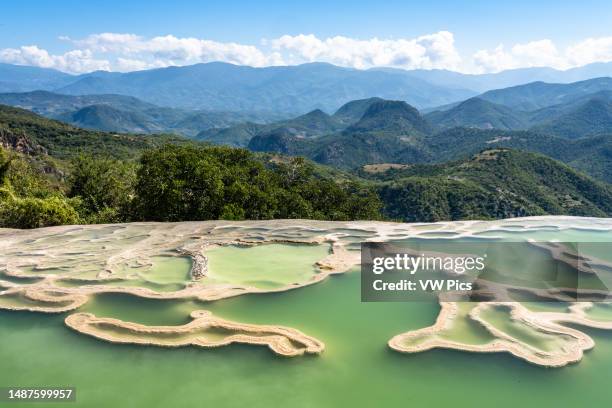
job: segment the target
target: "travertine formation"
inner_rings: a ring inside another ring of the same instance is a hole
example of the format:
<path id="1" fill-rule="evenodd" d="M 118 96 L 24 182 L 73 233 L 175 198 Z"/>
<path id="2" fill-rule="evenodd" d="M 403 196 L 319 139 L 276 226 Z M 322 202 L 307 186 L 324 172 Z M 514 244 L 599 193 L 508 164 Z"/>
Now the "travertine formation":
<path id="1" fill-rule="evenodd" d="M 0 309 L 58 313 L 76 311 L 92 297 L 102 293 L 125 293 L 150 299 L 192 299 L 206 302 L 245 294 L 283 291 L 307 286 L 324 280 L 330 275 L 355 269 L 360 263 L 360 241 L 399 241 L 411 238 L 452 239 L 462 237 L 494 238 L 499 234 L 547 231 L 582 230 L 612 234 L 612 220 L 591 218 L 555 217 L 534 217 L 490 222 L 476 221 L 424 224 L 406 224 L 375 222 L 325 222 L 298 220 L 246 222 L 224 222 L 145 223 L 57 227 L 34 230 L 0 230 Z M 595 345 L 590 337 L 566 324 L 612 329 L 612 322 L 605 320 L 596 320 L 589 316 L 590 303 L 568 303 L 568 310 L 556 312 L 533 311 L 529 307 L 516 302 L 454 303 L 442 301 L 440 314 L 434 326 L 398 335 L 389 341 L 390 347 L 401 352 L 419 352 L 438 347 L 478 352 L 507 352 L 538 365 L 559 366 L 580 360 L 583 352 Z M 180 326 L 149 326 L 81 313 L 69 314 L 65 324 L 78 331 L 110 342 L 173 346 L 194 345 L 204 347 L 217 347 L 232 343 L 264 344 L 278 354 L 289 356 L 320 353 L 324 348 L 323 343 L 294 329 L 277 326 L 249 325 L 220 319 L 205 311 L 193 311 L 191 323 Z M 316 245 L 328 247 L 327 256 L 312 261 L 312 273 L 296 275 L 295 281 L 269 279 L 266 286 L 257 285 L 246 277 L 244 281 L 226 280 L 222 271 L 210 271 L 209 255 L 212 249 L 227 246 L 248 248 L 268 244 Z M 559 260 L 576 263 L 576 259 L 556 249 L 554 245 L 548 248 Z M 170 265 L 160 269 L 159 264 Z"/>
<path id="2" fill-rule="evenodd" d="M 316 339 L 310 337 L 295 329 L 277 326 L 252 325 L 233 322 L 214 316 L 209 311 L 195 311 L 190 315 L 193 319 L 190 323 L 180 326 L 146 326 L 134 323 L 108 318 L 98 318 L 91 314 L 85 313 L 78 313 L 68 316 L 65 321 L 67 325 L 77 331 L 109 342 L 159 346 L 164 347 L 176 347 L 192 345 L 200 347 L 211 348 L 224 346 L 234 343 L 239 343 L 259 345 L 267 345 L 271 350 L 280 355 L 290 357 L 306 354 L 320 354 L 324 349 L 324 344 Z"/>
<path id="3" fill-rule="evenodd" d="M 389 341 L 389 346 L 395 350 L 407 353 L 415 353 L 437 348 L 454 349 L 481 353 L 506 352 L 537 365 L 552 367 L 559 367 L 581 360 L 584 351 L 593 348 L 595 343 L 588 335 L 578 330 L 562 325 L 568 323 L 602 329 L 612 329 L 612 321 L 605 322 L 593 320 L 586 316 L 585 310 L 593 306 L 590 302 L 576 303 L 569 307 L 568 313 L 550 312 L 534 312 L 517 302 L 486 302 L 469 304 L 471 310 L 467 313 L 459 313 L 459 303 L 442 302 L 440 314 L 433 326 L 397 335 Z M 475 344 L 452 339 L 452 336 L 444 335 L 451 332 L 459 319 L 469 319 L 484 328 L 491 336 L 491 340 L 483 343 Z M 487 319 L 484 312 L 495 308 L 508 309 L 508 322 L 516 327 L 517 332 L 509 333 Z M 523 340 L 528 337 L 530 341 Z"/>

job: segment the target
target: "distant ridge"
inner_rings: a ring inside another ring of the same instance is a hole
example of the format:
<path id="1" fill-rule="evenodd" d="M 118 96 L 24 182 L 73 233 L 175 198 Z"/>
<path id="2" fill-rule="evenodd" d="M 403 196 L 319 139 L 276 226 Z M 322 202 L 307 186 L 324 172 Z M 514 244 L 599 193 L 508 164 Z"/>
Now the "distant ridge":
<path id="1" fill-rule="evenodd" d="M 46 117 L 60 120 L 79 127 L 114 132 L 151 133 L 175 133 L 192 137 L 204 129 L 225 127 L 246 121 L 256 121 L 262 123 L 283 118 L 283 115 L 266 112 L 225 112 L 199 111 L 162 107 L 143 101 L 134 97 L 114 94 L 84 95 L 66 95 L 45 91 L 33 91 L 21 93 L 0 93 L 0 104 L 4 104 L 30 110 Z"/>
<path id="2" fill-rule="evenodd" d="M 575 109 L 559 116 L 534 128 L 539 131 L 544 132 L 563 137 L 575 139 L 582 137 L 604 133 L 612 131 L 612 101 L 594 97 Z"/>
<path id="3" fill-rule="evenodd" d="M 612 76 L 612 63 L 596 63 L 564 71 L 547 68 L 525 68 L 490 74 L 466 74 L 443 70 L 410 70 L 383 68 L 360 70 L 336 66 L 326 63 L 313 63 L 291 66 L 274 66 L 259 68 L 235 65 L 222 62 L 209 62 L 191 65 L 151 69 L 124 73 L 99 71 L 78 75 L 70 75 L 52 69 L 5 64 L 0 64 L 0 92 L 21 92 L 44 90 L 73 95 L 104 94 L 118 94 L 135 97 L 159 106 L 200 110 L 253 112 L 261 109 L 295 115 L 319 108 L 330 113 L 347 102 L 377 96 L 385 99 L 402 100 L 420 109 L 435 107 L 457 102 L 487 91 L 535 82 L 557 83 L 561 84 L 601 77 Z"/>
<path id="4" fill-rule="evenodd" d="M 74 112 L 66 113 L 58 116 L 58 119 L 82 128 L 116 132 L 131 133 L 152 133 L 161 131 L 161 128 L 153 125 L 145 115 L 136 112 L 120 110 L 108 105 L 90 105 Z"/>
<path id="5" fill-rule="evenodd" d="M 389 99 L 405 100 L 416 106 L 434 106 L 471 96 L 476 92 L 455 87 L 442 87 L 409 75 L 406 71 L 392 72 L 373 70 L 357 70 L 321 63 L 315 63 L 299 65 L 258 68 L 216 62 L 180 67 L 173 67 L 131 72 L 123 74 L 107 73 L 86 74 L 78 77 L 70 84 L 57 88 L 57 92 L 75 95 L 84 94 L 115 93 L 134 96 L 157 105 L 194 109 L 202 109 L 232 111 L 254 111 L 264 108 L 272 111 L 298 114 L 319 108 L 330 112 L 346 102 L 375 95 Z"/>
<path id="6" fill-rule="evenodd" d="M 489 91 L 479 96 L 482 99 L 509 107 L 517 110 L 530 111 L 546 107 L 569 102 L 574 99 L 583 96 L 605 90 L 612 90 L 612 77 L 602 77 L 566 84 L 554 83 L 534 82 L 508 88 Z"/>
<path id="7" fill-rule="evenodd" d="M 508 130 L 527 128 L 528 123 L 524 116 L 508 107 L 494 103 L 488 101 L 478 97 L 474 97 L 462 102 L 456 106 L 446 111 L 435 111 L 426 115 L 426 118 L 433 124 L 441 128 L 450 128 L 458 126 L 477 127 L 475 128 L 490 129 L 494 128 Z"/>

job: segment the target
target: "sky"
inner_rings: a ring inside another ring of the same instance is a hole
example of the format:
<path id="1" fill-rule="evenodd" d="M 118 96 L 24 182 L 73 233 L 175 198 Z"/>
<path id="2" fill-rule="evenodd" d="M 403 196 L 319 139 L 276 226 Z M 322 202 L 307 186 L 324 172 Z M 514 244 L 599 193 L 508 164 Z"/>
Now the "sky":
<path id="1" fill-rule="evenodd" d="M 612 2 L 591 0 L 573 1 L 558 0 L 468 1 L 454 0 L 406 1 L 321 1 L 317 0 L 301 1 L 169 1 L 141 0 L 35 1 L 22 0 L 0 2 L 0 62 L 54 68 L 71 74 L 102 70 L 122 72 L 168 66 L 220 61 L 252 66 L 291 65 L 316 61 L 360 69 L 387 67 L 410 69 L 445 69 L 469 73 L 485 73 L 524 67 L 544 66 L 566 69 L 591 63 L 612 61 Z"/>

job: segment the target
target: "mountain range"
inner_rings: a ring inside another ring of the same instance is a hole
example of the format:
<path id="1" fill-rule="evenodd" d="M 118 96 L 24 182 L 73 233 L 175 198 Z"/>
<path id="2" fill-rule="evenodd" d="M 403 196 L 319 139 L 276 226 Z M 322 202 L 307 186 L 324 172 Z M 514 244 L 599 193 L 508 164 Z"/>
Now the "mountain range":
<path id="1" fill-rule="evenodd" d="M 576 138 L 612 130 L 612 78 L 596 78 L 568 84 L 552 84 L 537 82 L 509 88 L 491 91 L 459 103 L 437 109 L 426 114 L 426 118 L 433 124 L 443 129 L 459 126 L 487 129 L 521 130 L 531 129 L 563 137 Z"/>
<path id="2" fill-rule="evenodd" d="M 44 69 L 0 64 L 0 92 L 19 92 L 37 90 L 44 90 L 71 95 L 118 94 L 135 97 L 160 106 L 196 110 L 256 112 L 261 110 L 296 114 L 318 109 L 330 111 L 349 101 L 372 96 L 405 100 L 416 106 L 437 106 L 471 96 L 477 92 L 457 86 L 439 86 L 413 76 L 406 71 L 362 70 L 344 68 L 324 63 L 313 63 L 300 65 L 257 68 L 217 62 L 178 67 L 171 67 L 124 73 L 99 71 L 75 76 Z"/>
<path id="3" fill-rule="evenodd" d="M 498 73 L 474 75 L 442 70 L 425 70 L 377 69 L 359 70 L 340 67 L 324 63 L 312 63 L 293 66 L 278 66 L 259 68 L 215 62 L 185 66 L 154 69 L 124 73 L 99 71 L 78 75 L 71 75 L 50 69 L 4 64 L 0 64 L 0 93 L 43 90 L 72 95 L 117 94 L 136 97 L 142 100 L 159 106 L 194 110 L 256 112 L 260 111 L 289 113 L 294 115 L 318 109 L 329 112 L 352 100 L 369 98 L 375 96 L 387 99 L 403 100 L 419 109 L 430 108 L 456 102 L 490 90 L 510 87 L 536 81 L 555 83 L 567 83 L 612 75 L 612 63 L 597 63 L 564 71 L 547 68 L 531 68 L 503 71 Z"/>
<path id="4" fill-rule="evenodd" d="M 443 129 L 458 126 L 512 130 L 535 128 L 565 136 L 574 131 L 600 132 L 602 125 L 587 122 L 573 130 L 571 117 L 586 111 L 593 111 L 595 121 L 602 119 L 606 123 L 608 107 L 606 103 L 612 98 L 612 77 L 594 78 L 571 83 L 561 83 L 565 80 L 612 73 L 612 63 L 596 64 L 565 71 L 541 68 L 506 71 L 495 74 L 470 75 L 441 70 L 409 71 L 394 69 L 354 70 L 318 63 L 284 67 L 253 68 L 222 63 L 208 63 L 182 67 L 174 67 L 125 73 L 97 72 L 80 75 L 71 75 L 48 69 L 0 64 L 0 90 L 38 89 L 32 92 L 13 92 L 0 94 L 0 103 L 20 107 L 85 128 L 108 131 L 140 133 L 177 133 L 221 143 L 229 131 L 221 130 L 238 124 L 242 135 L 240 145 L 246 145 L 251 137 L 261 132 L 260 125 L 314 111 L 332 112 L 354 100 L 366 100 L 373 96 L 383 99 L 402 100 L 421 110 L 432 125 Z M 557 84 L 538 81 L 497 89 L 488 88 L 538 78 L 561 81 Z M 557 121 L 564 115 L 570 115 L 565 124 L 556 126 L 549 122 Z M 341 123 L 355 122 L 359 117 L 346 117 Z M 582 106 L 596 97 L 598 103 Z M 237 144 L 229 137 L 225 143 Z M 338 120 L 342 112 L 332 115 Z M 205 132 L 210 129 L 215 129 L 214 134 Z"/>
<path id="5" fill-rule="evenodd" d="M 319 63 L 288 67 L 251 68 L 222 63 L 212 63 L 125 73 L 97 72 L 76 76 L 43 69 L 0 64 L 0 73 L 6 74 L 1 81 L 2 87 L 53 88 L 57 92 L 41 91 L 0 93 L 0 103 L 21 107 L 82 128 L 118 133 L 172 133 L 186 135 L 202 141 L 248 148 L 255 151 L 305 156 L 319 163 L 352 170 L 367 164 L 425 164 L 464 159 L 483 149 L 502 147 L 541 153 L 562 161 L 603 180 L 612 181 L 608 136 L 612 134 L 612 77 L 599 77 L 568 83 L 531 82 L 476 94 L 475 89 L 482 90 L 499 83 L 510 83 L 537 76 L 560 81 L 607 73 L 612 64 L 596 64 L 572 70 L 531 69 L 473 76 L 443 71 L 409 71 L 390 69 L 352 70 Z M 193 110 L 195 106 L 230 107 L 228 111 Z M 437 101 L 452 102 L 427 109 L 416 109 Z M 369 96 L 338 103 L 353 95 Z M 292 116 L 291 111 L 307 112 Z M 398 95 L 392 99 L 384 95 Z"/>
<path id="6" fill-rule="evenodd" d="M 447 111 L 447 120 L 457 120 L 446 127 L 442 125 L 436 112 L 424 116 L 403 101 L 388 101 L 376 98 L 353 102 L 361 107 L 368 106 L 361 118 L 352 123 L 346 120 L 344 129 L 319 136 L 297 137 L 287 127 L 271 125 L 252 136 L 247 146 L 252 150 L 304 156 L 320 163 L 346 169 L 354 169 L 367 164 L 421 164 L 446 162 L 468 157 L 484 149 L 497 148 L 509 148 L 541 153 L 564 162 L 602 180 L 612 182 L 612 123 L 609 119 L 610 103 L 596 99 L 590 99 L 554 120 L 548 119 L 543 114 L 541 124 L 524 130 L 507 130 L 512 126 L 527 128 L 528 118 L 515 115 L 511 109 L 475 97 Z M 225 137 L 234 137 L 232 132 L 241 127 L 237 126 L 225 130 Z M 335 118 L 347 108 L 341 107 L 331 118 Z M 557 107 L 554 112 L 563 111 Z"/>
<path id="7" fill-rule="evenodd" d="M 594 63 L 566 70 L 559 70 L 547 67 L 539 67 L 512 69 L 495 73 L 477 74 L 466 74 L 445 70 L 417 70 L 409 71 L 411 75 L 440 86 L 459 86 L 480 93 L 495 89 L 506 88 L 533 82 L 560 83 L 571 83 L 599 77 L 607 77 L 612 76 L 612 62 L 605 63 Z"/>
<path id="8" fill-rule="evenodd" d="M 113 94 L 87 95 L 66 95 L 45 91 L 33 91 L 20 93 L 0 93 L 0 103 L 21 108 L 83 128 L 113 132 L 146 133 L 175 133 L 192 137 L 205 129 L 226 127 L 247 121 L 262 123 L 283 119 L 286 115 L 261 111 L 256 113 L 244 112 L 200 111 L 175 108 L 160 107 L 133 97 Z"/>
<path id="9" fill-rule="evenodd" d="M 492 146 L 460 159 L 444 163 L 389 165 L 367 165 L 356 169 L 352 174 L 323 166 L 313 166 L 314 173 L 304 173 L 310 180 L 325 177 L 317 186 L 330 188 L 329 176 L 340 183 L 346 183 L 357 192 L 369 189 L 375 193 L 383 204 L 382 214 L 389 219 L 409 221 L 431 221 L 465 219 L 480 219 L 549 214 L 566 214 L 588 216 L 612 216 L 612 188 L 610 184 L 596 180 L 564 164 L 542 155 Z M 91 159 L 113 157 L 135 165 L 134 160 L 144 151 L 166 144 L 199 144 L 192 140 L 171 136 L 119 134 L 79 129 L 58 121 L 47 119 L 26 110 L 0 105 L 0 148 L 12 150 L 12 160 L 24 160 L 30 164 L 30 171 L 41 172 L 40 177 L 51 177 L 66 188 L 67 174 L 73 169 L 69 161 L 85 151 Z M 365 131 L 342 134 L 358 140 L 375 140 L 376 131 L 383 131 L 382 138 L 390 137 L 383 132 L 395 129 L 411 134 L 421 143 L 427 140 L 428 125 L 415 110 L 403 101 L 368 100 L 369 106 L 354 126 L 364 130 L 364 123 L 374 124 Z M 295 162 L 283 156 L 252 153 L 225 148 L 216 150 L 210 149 L 210 153 L 259 160 L 267 166 L 292 166 Z M 447 140 L 441 145 L 494 136 L 493 130 L 456 128 L 468 134 L 459 134 L 448 131 L 436 134 L 437 138 Z M 504 132 L 518 138 L 529 138 L 529 132 Z M 578 139 L 588 141 L 599 150 L 601 141 Z M 314 190 L 315 196 L 325 199 L 324 191 Z M 365 101 L 359 101 L 353 107 L 364 105 Z M 433 144 L 430 151 L 435 152 L 437 147 Z M 576 151 L 575 146 L 567 151 Z"/>

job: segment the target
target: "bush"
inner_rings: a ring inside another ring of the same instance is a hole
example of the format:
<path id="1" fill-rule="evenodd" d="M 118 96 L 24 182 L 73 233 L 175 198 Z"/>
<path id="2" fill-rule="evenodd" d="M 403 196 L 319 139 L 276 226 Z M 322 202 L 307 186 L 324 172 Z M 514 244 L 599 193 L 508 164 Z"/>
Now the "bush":
<path id="1" fill-rule="evenodd" d="M 92 222 L 117 222 L 127 220 L 129 216 L 130 206 L 133 196 L 133 190 L 135 179 L 134 165 L 109 158 L 98 158 L 86 155 L 80 155 L 72 160 L 72 170 L 69 179 L 69 197 L 79 197 L 82 201 L 80 208 L 83 218 Z"/>
<path id="2" fill-rule="evenodd" d="M 33 197 L 20 198 L 16 196 L 6 188 L 2 188 L 0 195 L 0 226 L 11 228 L 37 228 L 41 227 L 79 223 L 79 217 L 77 212 L 68 200 L 64 198 L 55 196 L 42 199 Z"/>

